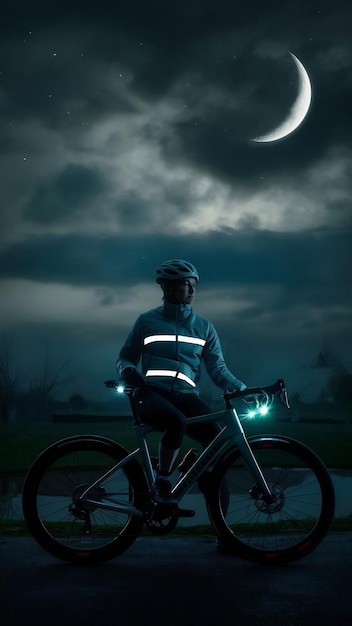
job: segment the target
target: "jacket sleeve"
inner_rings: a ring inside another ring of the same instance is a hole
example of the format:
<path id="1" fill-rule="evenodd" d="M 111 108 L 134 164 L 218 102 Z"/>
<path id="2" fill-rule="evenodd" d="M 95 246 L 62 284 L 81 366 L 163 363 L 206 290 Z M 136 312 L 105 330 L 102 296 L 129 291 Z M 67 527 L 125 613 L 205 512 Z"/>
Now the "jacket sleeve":
<path id="1" fill-rule="evenodd" d="M 141 357 L 143 345 L 143 337 L 141 315 L 136 321 L 129 334 L 123 346 L 120 351 L 116 364 L 118 374 L 121 378 L 124 370 L 129 367 L 137 368 Z"/>
<path id="2" fill-rule="evenodd" d="M 229 390 L 242 390 L 246 388 L 245 384 L 231 373 L 226 364 L 223 355 L 222 349 L 218 335 L 213 325 L 210 323 L 209 334 L 203 353 L 203 361 L 208 374 L 214 383 L 224 391 Z"/>

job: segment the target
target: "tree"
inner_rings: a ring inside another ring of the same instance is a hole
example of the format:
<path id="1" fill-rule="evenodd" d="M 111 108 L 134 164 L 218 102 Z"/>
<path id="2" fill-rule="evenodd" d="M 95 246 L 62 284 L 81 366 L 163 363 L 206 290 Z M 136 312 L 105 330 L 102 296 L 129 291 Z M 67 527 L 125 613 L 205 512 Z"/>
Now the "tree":
<path id="1" fill-rule="evenodd" d="M 54 355 L 46 348 L 43 359 L 38 369 L 37 373 L 33 373 L 30 382 L 30 390 L 34 393 L 46 398 L 50 397 L 55 390 L 72 380 L 72 375 L 67 371 L 71 363 L 70 359 L 64 359 L 63 357 Z"/>
<path id="2" fill-rule="evenodd" d="M 322 348 L 319 352 L 317 358 L 313 361 L 312 366 L 313 369 L 330 369 L 333 371 L 341 371 L 344 367 L 342 362 L 334 353 L 326 341 L 324 341 Z"/>
<path id="3" fill-rule="evenodd" d="M 18 371 L 13 367 L 10 345 L 8 341 L 3 339 L 0 345 L 0 421 L 8 422 L 9 421 L 14 410 L 15 400 L 18 393 L 19 381 Z"/>
<path id="4" fill-rule="evenodd" d="M 29 391 L 22 399 L 22 409 L 23 415 L 28 419 L 39 421 L 52 415 L 54 408 L 54 393 L 61 387 L 67 383 L 72 381 L 72 374 L 70 370 L 71 360 L 55 355 L 46 347 L 44 355 L 36 371 L 31 373 Z"/>
<path id="5" fill-rule="evenodd" d="M 87 403 L 86 401 L 81 394 L 75 393 L 77 394 L 72 394 L 69 399 L 69 408 L 74 411 L 83 411 L 87 409 Z"/>
<path id="6" fill-rule="evenodd" d="M 327 391 L 336 402 L 341 402 L 346 403 L 352 401 L 352 374 L 345 370 L 345 371 L 333 373 L 327 382 L 326 387 Z"/>
<path id="7" fill-rule="evenodd" d="M 325 340 L 323 345 L 312 365 L 313 369 L 321 370 L 321 385 L 318 400 L 324 403 L 333 401 L 338 402 L 350 401 L 352 398 L 352 376 L 347 370 L 342 360 L 337 356 Z"/>

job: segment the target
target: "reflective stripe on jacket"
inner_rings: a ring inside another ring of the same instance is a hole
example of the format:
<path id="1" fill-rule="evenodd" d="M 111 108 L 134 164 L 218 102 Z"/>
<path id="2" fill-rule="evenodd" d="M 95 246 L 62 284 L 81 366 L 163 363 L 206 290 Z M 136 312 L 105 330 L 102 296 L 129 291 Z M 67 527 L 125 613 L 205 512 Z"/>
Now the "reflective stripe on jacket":
<path id="1" fill-rule="evenodd" d="M 127 367 L 137 367 L 141 361 L 143 375 L 147 383 L 169 391 L 182 392 L 186 393 L 192 391 L 198 393 L 197 385 L 200 378 L 202 360 L 212 381 L 223 390 L 228 389 L 239 389 L 245 385 L 229 371 L 224 360 L 220 343 L 217 333 L 212 323 L 206 319 L 193 312 L 191 305 L 176 305 L 165 302 L 162 306 L 141 314 L 136 321 L 119 355 L 117 362 L 117 370 L 120 376 Z"/>

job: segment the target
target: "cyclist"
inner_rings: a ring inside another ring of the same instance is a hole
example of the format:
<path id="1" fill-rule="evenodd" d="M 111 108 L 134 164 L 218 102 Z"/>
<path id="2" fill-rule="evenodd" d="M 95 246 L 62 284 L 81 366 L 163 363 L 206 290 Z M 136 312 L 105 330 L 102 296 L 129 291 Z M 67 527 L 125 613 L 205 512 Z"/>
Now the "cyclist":
<path id="1" fill-rule="evenodd" d="M 187 427 L 187 418 L 211 413 L 211 409 L 200 399 L 198 387 L 202 361 L 212 381 L 224 391 L 245 389 L 246 385 L 233 375 L 226 366 L 217 332 L 211 322 L 192 311 L 192 304 L 199 277 L 197 269 L 188 261 L 175 259 L 164 262 L 156 270 L 156 281 L 163 290 L 163 305 L 141 314 L 137 319 L 121 350 L 116 364 L 119 375 L 128 386 L 137 389 L 135 396 L 140 416 L 147 423 L 152 423 L 162 434 L 159 446 L 159 461 L 157 475 L 150 495 L 157 504 L 172 506 L 177 504 L 171 493 L 171 484 L 169 479 L 185 433 L 200 442 L 204 448 L 220 430 L 220 426 L 212 422 Z M 136 370 L 141 361 L 142 375 Z"/>

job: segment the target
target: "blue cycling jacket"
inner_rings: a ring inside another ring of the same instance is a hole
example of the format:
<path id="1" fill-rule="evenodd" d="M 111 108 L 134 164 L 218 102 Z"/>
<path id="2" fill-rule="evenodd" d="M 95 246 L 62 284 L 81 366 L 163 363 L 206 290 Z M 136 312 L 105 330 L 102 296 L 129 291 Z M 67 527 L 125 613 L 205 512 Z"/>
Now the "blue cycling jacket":
<path id="1" fill-rule="evenodd" d="M 212 381 L 224 391 L 228 389 L 244 389 L 246 386 L 230 372 L 225 363 L 218 335 L 212 323 L 206 319 L 193 312 L 191 305 L 171 304 L 165 301 L 163 305 L 140 315 L 136 321 L 121 350 L 117 362 L 117 370 L 120 377 L 127 367 L 137 367 L 141 361 L 142 372 L 146 383 L 160 388 L 164 390 L 183 393 L 192 392 L 199 394 L 197 386 L 200 378 L 202 360 Z"/>

